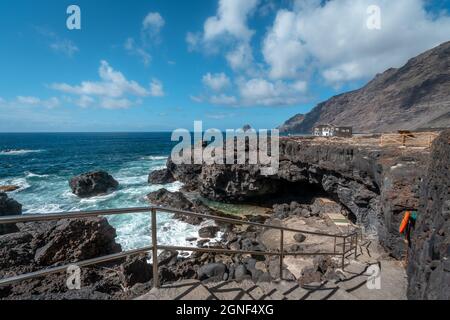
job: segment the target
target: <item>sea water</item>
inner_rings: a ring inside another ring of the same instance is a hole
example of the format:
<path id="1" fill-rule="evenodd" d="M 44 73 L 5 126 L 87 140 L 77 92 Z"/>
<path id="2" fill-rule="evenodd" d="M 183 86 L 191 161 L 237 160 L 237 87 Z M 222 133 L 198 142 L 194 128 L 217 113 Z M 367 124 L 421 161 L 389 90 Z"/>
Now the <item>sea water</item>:
<path id="1" fill-rule="evenodd" d="M 179 190 L 183 184 L 177 182 L 166 185 L 151 185 L 147 183 L 149 173 L 154 170 L 165 168 L 167 158 L 175 144 L 170 138 L 170 133 L 72 133 L 0 134 L 0 185 L 15 185 L 21 188 L 8 194 L 23 205 L 23 213 L 36 214 L 71 211 L 137 207 L 149 205 L 146 195 L 163 187 L 171 191 Z M 112 216 L 107 218 L 117 231 L 117 240 L 125 251 L 151 244 L 150 215 L 145 213 Z M 76 175 L 94 170 L 104 170 L 111 174 L 120 184 L 118 190 L 106 195 L 83 199 L 73 195 L 69 186 L 69 179 Z M 168 214 L 158 213 L 158 240 L 160 244 L 188 246 L 194 244 L 186 242 L 186 238 L 198 237 L 198 226 L 193 226 L 174 219 Z"/>

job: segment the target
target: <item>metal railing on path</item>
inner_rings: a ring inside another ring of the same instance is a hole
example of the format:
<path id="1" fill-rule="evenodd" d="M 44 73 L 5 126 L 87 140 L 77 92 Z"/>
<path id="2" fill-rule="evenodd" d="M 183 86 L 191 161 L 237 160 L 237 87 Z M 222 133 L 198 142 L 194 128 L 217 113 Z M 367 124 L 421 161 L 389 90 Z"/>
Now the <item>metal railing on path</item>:
<path id="1" fill-rule="evenodd" d="M 152 252 L 153 284 L 154 287 L 159 287 L 158 264 L 158 250 L 170 250 L 194 252 L 228 254 L 232 255 L 241 254 L 246 254 L 264 256 L 278 256 L 280 261 L 280 278 L 282 278 L 283 264 L 284 257 L 289 255 L 294 256 L 314 256 L 318 255 L 335 256 L 341 256 L 341 267 L 344 268 L 345 258 L 350 252 L 354 250 L 355 260 L 357 256 L 358 235 L 357 231 L 342 235 L 309 231 L 289 228 L 281 226 L 253 222 L 180 210 L 171 208 L 155 206 L 146 207 L 72 212 L 66 212 L 46 214 L 28 214 L 16 216 L 8 216 L 0 217 L 0 225 L 5 224 L 47 221 L 117 215 L 137 213 L 146 213 L 151 214 L 151 228 L 152 244 L 141 248 L 76 262 L 61 266 L 51 267 L 41 270 L 29 273 L 4 278 L 0 280 L 0 286 L 4 286 L 56 273 L 65 272 L 69 266 L 75 265 L 80 267 L 84 267 L 112 261 L 148 252 Z M 235 225 L 247 225 L 280 231 L 280 243 L 278 251 L 261 251 L 235 250 L 219 248 L 174 246 L 158 244 L 157 237 L 157 213 L 165 213 L 181 215 L 200 218 Z M 292 232 L 332 238 L 334 242 L 334 247 L 333 252 L 316 252 L 312 253 L 302 252 L 286 252 L 284 248 L 284 240 L 285 232 Z M 338 239 L 342 240 L 342 250 L 338 250 Z"/>

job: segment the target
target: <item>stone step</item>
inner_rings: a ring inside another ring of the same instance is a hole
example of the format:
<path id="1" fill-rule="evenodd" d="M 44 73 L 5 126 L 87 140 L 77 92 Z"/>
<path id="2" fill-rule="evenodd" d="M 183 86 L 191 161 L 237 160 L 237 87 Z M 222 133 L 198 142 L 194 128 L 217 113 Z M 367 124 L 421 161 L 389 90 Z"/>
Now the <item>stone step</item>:
<path id="1" fill-rule="evenodd" d="M 287 299 L 283 294 L 277 287 L 277 283 L 271 282 L 272 283 L 267 283 L 263 282 L 265 283 L 258 283 L 258 286 L 263 290 L 265 294 L 263 298 L 263 300 L 287 300 Z"/>
<path id="2" fill-rule="evenodd" d="M 200 281 L 196 280 L 183 280 L 170 284 L 164 285 L 160 288 L 154 288 L 144 295 L 137 298 L 136 300 L 218 300 Z"/>
<path id="3" fill-rule="evenodd" d="M 322 284 L 310 285 L 306 285 L 302 288 L 308 291 L 306 295 L 302 297 L 302 300 L 327 300 L 335 294 L 340 288 L 336 285 L 332 284 L 328 282 L 326 282 Z"/>
<path id="4" fill-rule="evenodd" d="M 258 296 L 258 289 L 256 285 L 252 282 L 241 283 L 234 281 L 227 282 L 214 282 L 204 283 L 205 286 L 213 296 L 220 300 L 259 300 L 252 295 Z M 264 293 L 260 293 L 261 295 Z M 253 295 L 250 294 L 253 293 Z"/>
<path id="5" fill-rule="evenodd" d="M 357 261 L 351 261 L 346 266 L 342 273 L 344 279 L 335 282 L 341 288 L 351 293 L 353 291 L 363 286 L 365 286 L 369 277 L 368 270 L 369 264 L 361 263 Z"/>

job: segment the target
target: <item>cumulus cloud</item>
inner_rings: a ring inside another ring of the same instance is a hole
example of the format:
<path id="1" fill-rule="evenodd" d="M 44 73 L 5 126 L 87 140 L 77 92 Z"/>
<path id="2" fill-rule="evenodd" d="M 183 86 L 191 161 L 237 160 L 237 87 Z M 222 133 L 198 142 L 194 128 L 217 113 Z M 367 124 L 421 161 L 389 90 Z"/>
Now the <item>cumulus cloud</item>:
<path id="1" fill-rule="evenodd" d="M 227 118 L 233 117 L 236 115 L 233 113 L 209 113 L 205 115 L 207 116 L 205 117 L 215 120 L 221 120 Z"/>
<path id="2" fill-rule="evenodd" d="M 160 41 L 160 34 L 161 30 L 165 25 L 165 21 L 161 15 L 157 12 L 149 12 L 145 17 L 142 22 L 141 31 L 141 39 L 137 41 L 132 37 L 127 38 L 124 44 L 124 48 L 129 54 L 140 58 L 144 65 L 147 66 L 152 62 L 152 57 L 149 51 L 152 44 L 158 44 Z"/>
<path id="3" fill-rule="evenodd" d="M 427 13 L 424 0 L 361 0 L 356 2 L 351 0 L 331 1 L 307 0 L 309 1 L 298 1 L 292 10 L 282 9 L 278 11 L 274 22 L 263 42 L 263 56 L 270 69 L 270 75 L 273 79 L 296 78 L 304 72 L 307 65 L 312 64 L 323 78 L 331 84 L 368 78 L 391 67 L 398 67 L 405 63 L 408 59 L 449 39 L 450 17 L 443 15 L 434 17 Z M 372 5 L 377 5 L 381 10 L 381 30 L 367 28 L 368 13 L 367 9 Z"/>
<path id="4" fill-rule="evenodd" d="M 215 91 L 221 91 L 229 86 L 230 86 L 230 79 L 223 73 L 218 73 L 214 74 L 208 73 L 203 76 L 202 80 L 204 85 Z"/>
<path id="5" fill-rule="evenodd" d="M 80 50 L 79 49 L 71 40 L 63 39 L 64 40 L 59 40 L 50 44 L 50 48 L 56 52 L 59 52 L 69 57 L 71 57 L 76 53 Z"/>
<path id="6" fill-rule="evenodd" d="M 125 43 L 124 46 L 125 50 L 130 54 L 138 57 L 141 59 L 145 66 L 148 66 L 150 63 L 152 58 L 150 54 L 143 48 L 136 44 L 135 40 L 132 38 L 128 38 Z"/>
<path id="7" fill-rule="evenodd" d="M 142 86 L 135 81 L 129 80 L 120 72 L 113 69 L 108 62 L 103 60 L 100 64 L 98 72 L 101 81 L 84 81 L 77 85 L 72 85 L 65 83 L 52 83 L 49 88 L 65 93 L 80 96 L 77 105 L 84 107 L 94 104 L 94 97 L 98 98 L 100 106 L 106 108 L 125 108 L 130 107 L 133 103 L 125 96 L 131 96 L 141 98 L 151 96 L 164 96 L 162 84 L 159 80 L 153 79 L 148 89 Z"/>
<path id="8" fill-rule="evenodd" d="M 190 97 L 192 101 L 199 103 L 209 103 L 214 105 L 229 106 L 235 106 L 238 104 L 238 100 L 235 96 L 223 94 L 218 94 L 216 95 L 203 95 L 195 96 L 191 95 Z"/>
<path id="9" fill-rule="evenodd" d="M 18 96 L 13 99 L 5 99 L 0 97 L 0 106 L 10 108 L 33 107 L 43 107 L 48 109 L 52 109 L 61 105 L 60 101 L 57 97 L 53 97 L 46 99 L 42 99 L 38 97 L 32 96 Z"/>
<path id="10" fill-rule="evenodd" d="M 154 97 L 161 97 L 165 95 L 163 85 L 160 80 L 154 79 L 153 79 L 150 85 L 150 95 Z"/>
<path id="11" fill-rule="evenodd" d="M 141 30 L 143 42 L 144 44 L 148 44 L 149 41 L 158 43 L 160 40 L 160 34 L 161 30 L 165 25 L 165 21 L 161 15 L 157 12 L 149 12 L 146 16 L 142 22 L 142 26 Z"/>
<path id="12" fill-rule="evenodd" d="M 107 97 L 100 99 L 100 103 L 101 107 L 108 109 L 125 109 L 130 108 L 133 104 L 134 103 L 125 98 L 119 99 L 114 99 Z"/>
<path id="13" fill-rule="evenodd" d="M 83 108 L 86 108 L 94 104 L 96 100 L 89 96 L 84 95 L 80 97 L 74 102 L 75 104 L 76 105 Z"/>
<path id="14" fill-rule="evenodd" d="M 248 16 L 256 7 L 259 1 L 257 0 L 248 0 L 244 1 L 238 0 L 219 0 L 219 7 L 216 15 L 207 19 L 204 25 L 204 32 L 203 36 L 205 41 L 210 41 L 222 36 L 231 36 L 236 39 L 249 40 L 255 31 L 249 29 L 247 25 L 247 20 Z"/>
<path id="15" fill-rule="evenodd" d="M 93 82 L 95 81 L 84 81 L 79 85 L 74 86 L 64 83 L 55 83 L 51 85 L 51 88 L 65 93 L 80 95 L 84 95 L 105 96 L 113 98 L 117 98 L 122 96 L 125 94 L 129 94 L 142 97 L 149 95 L 149 91 L 134 81 L 128 81 L 121 72 L 115 70 L 109 65 L 107 61 L 102 61 L 99 70 L 99 74 L 101 81 Z"/>
<path id="16" fill-rule="evenodd" d="M 256 105 L 271 106 L 279 105 L 279 106 L 295 104 L 304 100 L 307 89 L 307 83 L 303 81 L 298 81 L 291 83 L 280 81 L 272 82 L 262 78 L 255 78 L 250 80 L 242 81 L 239 85 L 239 91 L 241 96 L 242 104 L 252 106 Z"/>
<path id="17" fill-rule="evenodd" d="M 165 25 L 165 21 L 162 17 L 158 12 L 151 12 L 147 14 L 142 23 L 142 26 L 144 30 L 149 30 L 153 32 L 159 32 L 164 25 Z"/>
<path id="18" fill-rule="evenodd" d="M 253 65 L 254 60 L 251 46 L 247 43 L 242 43 L 237 46 L 231 51 L 226 54 L 226 58 L 229 65 L 234 71 L 247 70 Z"/>
<path id="19" fill-rule="evenodd" d="M 213 95 L 209 98 L 209 102 L 216 105 L 235 105 L 237 102 L 237 100 L 235 96 L 232 96 L 224 94 L 219 94 L 221 95 Z"/>
<path id="20" fill-rule="evenodd" d="M 202 32 L 195 32 L 197 33 L 188 32 L 186 36 L 189 51 L 198 50 L 207 53 L 227 52 L 226 59 L 231 67 L 236 70 L 249 68 L 253 58 L 252 49 L 250 45 L 251 38 L 256 32 L 248 27 L 248 19 L 256 10 L 260 0 L 248 0 L 244 1 L 238 0 L 219 0 L 218 8 L 216 14 L 206 19 Z M 223 46 L 223 50 L 218 49 Z"/>
<path id="21" fill-rule="evenodd" d="M 61 38 L 58 34 L 47 28 L 38 26 L 35 26 L 34 28 L 38 34 L 47 39 L 49 46 L 54 52 L 63 54 L 69 57 L 71 57 L 75 54 L 80 51 L 76 44 L 72 40 Z"/>

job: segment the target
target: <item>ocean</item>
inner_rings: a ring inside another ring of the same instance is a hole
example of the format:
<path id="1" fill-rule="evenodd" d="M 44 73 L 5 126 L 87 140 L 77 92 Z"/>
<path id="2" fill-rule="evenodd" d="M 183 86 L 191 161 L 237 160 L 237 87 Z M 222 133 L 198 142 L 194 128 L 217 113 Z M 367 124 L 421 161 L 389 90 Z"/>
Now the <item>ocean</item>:
<path id="1" fill-rule="evenodd" d="M 177 182 L 166 185 L 150 185 L 146 182 L 151 171 L 164 168 L 167 158 L 176 142 L 170 141 L 170 132 L 160 133 L 22 133 L 0 134 L 0 185 L 16 185 L 21 188 L 8 194 L 23 205 L 23 214 L 38 214 L 71 211 L 137 207 L 149 205 L 146 195 L 163 187 L 171 191 L 179 190 L 183 184 Z M 116 229 L 118 236 L 117 240 L 125 250 L 133 249 L 151 244 L 150 217 L 146 214 L 132 214 L 107 217 L 109 221 Z M 69 184 L 70 178 L 79 174 L 100 169 L 109 172 L 120 184 L 119 189 L 112 194 L 85 199 L 81 199 L 72 194 Z M 168 214 L 158 213 L 158 240 L 160 244 L 189 246 L 194 244 L 186 241 L 186 238 L 197 237 L 199 226 L 193 226 L 174 219 Z"/>

